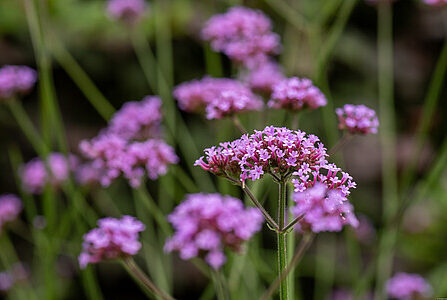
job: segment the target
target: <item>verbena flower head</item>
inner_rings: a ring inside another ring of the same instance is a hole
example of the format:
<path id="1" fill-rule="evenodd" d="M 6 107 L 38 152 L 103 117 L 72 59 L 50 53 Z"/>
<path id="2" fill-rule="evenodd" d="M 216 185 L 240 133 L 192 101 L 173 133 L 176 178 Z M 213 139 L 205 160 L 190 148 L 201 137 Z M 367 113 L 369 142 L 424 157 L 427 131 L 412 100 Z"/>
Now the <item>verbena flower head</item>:
<path id="1" fill-rule="evenodd" d="M 249 208 L 245 209 L 242 202 L 238 199 L 229 196 L 225 196 L 218 194 L 190 194 L 182 203 L 175 208 L 174 212 L 169 215 L 168 219 L 175 229 L 175 233 L 172 237 L 168 239 L 165 245 L 165 251 L 169 252 L 174 251 L 178 251 L 182 259 L 186 260 L 196 257 L 201 257 L 216 270 L 224 264 L 226 257 L 224 253 L 224 249 L 229 249 L 238 252 L 241 250 L 243 242 L 251 238 L 256 232 L 260 230 L 264 220 L 262 215 L 257 208 Z"/>
<path id="2" fill-rule="evenodd" d="M 221 119 L 225 117 L 234 115 L 240 113 L 251 111 L 260 110 L 263 106 L 263 101 L 259 97 L 254 95 L 248 88 L 244 87 L 238 89 L 223 91 L 206 106 L 206 119 Z"/>
<path id="3" fill-rule="evenodd" d="M 299 216 L 304 214 L 304 216 L 297 224 L 295 228 L 301 232 L 310 231 L 318 233 L 324 231 L 341 231 L 345 225 L 350 225 L 354 227 L 358 226 L 358 221 L 353 212 L 353 207 L 341 191 L 337 189 L 331 189 L 325 184 L 317 181 L 312 187 L 308 188 L 301 192 L 294 193 L 293 198 L 297 205 L 291 209 L 295 216 Z"/>
<path id="4" fill-rule="evenodd" d="M 228 176 L 244 181 L 249 178 L 254 181 L 262 177 L 266 174 L 272 174 L 280 178 L 290 177 L 294 172 L 299 170 L 302 166 L 306 166 L 311 170 L 317 170 L 322 166 L 326 165 L 326 149 L 317 136 L 311 134 L 309 135 L 302 131 L 295 131 L 284 128 L 269 126 L 262 130 L 250 135 L 246 134 L 236 141 L 221 143 L 218 147 L 214 146 L 205 150 L 206 155 L 197 160 L 195 164 L 212 173 L 218 176 Z"/>
<path id="5" fill-rule="evenodd" d="M 407 300 L 420 299 L 426 297 L 430 297 L 432 293 L 432 289 L 429 283 L 421 276 L 417 274 L 397 273 L 395 276 L 388 280 L 386 287 L 388 295 L 390 298 L 402 300 Z"/>
<path id="6" fill-rule="evenodd" d="M 273 88 L 271 99 L 268 103 L 268 106 L 277 109 L 281 109 L 281 108 L 293 111 L 299 111 L 307 109 L 315 109 L 327 104 L 326 96 L 315 86 L 313 84 L 311 80 L 306 78 L 301 79 L 296 77 L 290 77 L 292 78 L 285 79 L 276 84 Z"/>
<path id="7" fill-rule="evenodd" d="M 98 221 L 98 227 L 93 229 L 84 235 L 83 249 L 78 259 L 81 268 L 85 268 L 89 264 L 97 263 L 104 260 L 114 259 L 132 256 L 138 253 L 141 247 L 141 243 L 139 241 L 139 233 L 145 229 L 145 225 L 134 217 L 130 216 L 124 216 L 120 219 L 112 218 L 103 218 Z"/>
<path id="8" fill-rule="evenodd" d="M 339 129 L 346 130 L 350 133 L 355 134 L 376 134 L 378 130 L 379 123 L 378 119 L 374 110 L 367 107 L 363 105 L 357 105 L 347 104 L 342 108 L 337 108 L 336 111 L 339 121 Z"/>
<path id="9" fill-rule="evenodd" d="M 260 92 L 270 94 L 273 90 L 274 86 L 285 79 L 285 78 L 279 65 L 273 62 L 269 61 L 269 62 L 264 63 L 257 67 L 249 71 L 249 72 L 244 79 L 248 84 L 253 91 Z"/>
<path id="10" fill-rule="evenodd" d="M 160 98 L 156 96 L 148 96 L 140 101 L 126 102 L 123 106 L 112 118 L 107 129 L 107 132 L 117 135 L 125 139 L 136 139 L 141 140 L 153 137 L 160 137 L 160 125 L 162 118 L 161 107 L 162 103 Z"/>
<path id="11" fill-rule="evenodd" d="M 132 187 L 136 187 L 140 185 L 142 177 L 147 173 L 148 177 L 153 180 L 166 173 L 169 165 L 178 162 L 178 158 L 175 154 L 174 150 L 162 140 L 158 139 L 150 139 L 143 142 L 128 141 L 116 135 L 110 134 L 101 134 L 89 141 L 85 140 L 80 143 L 80 150 L 87 158 L 92 160 L 92 167 L 101 171 L 100 181 L 103 186 L 108 186 L 115 179 L 122 175 L 127 179 Z"/>
<path id="12" fill-rule="evenodd" d="M 0 100 L 3 99 L 14 97 L 18 95 L 26 93 L 32 89 L 37 79 L 37 75 L 36 71 L 26 66 L 18 66 L 8 65 L 0 68 Z"/>
<path id="13" fill-rule="evenodd" d="M 252 66 L 267 60 L 269 55 L 278 53 L 280 48 L 278 35 L 272 32 L 272 26 L 268 17 L 260 11 L 242 7 L 232 7 L 226 13 L 216 15 L 210 18 L 205 25 L 202 31 L 202 35 L 203 39 L 211 42 L 211 46 L 215 51 L 222 52 L 227 55 L 230 59 L 248 66 Z"/>
<path id="14" fill-rule="evenodd" d="M 16 219 L 22 210 L 23 206 L 21 201 L 17 196 L 10 194 L 0 195 L 0 232 L 1 234 L 2 227 L 8 222 L 10 222 Z"/>
<path id="15" fill-rule="evenodd" d="M 40 194 L 46 185 L 50 184 L 55 187 L 61 186 L 68 178 L 70 174 L 70 170 L 74 168 L 76 163 L 74 156 L 70 156 L 68 160 L 62 153 L 50 153 L 47 158 L 47 165 L 39 158 L 35 158 L 20 167 L 20 174 L 23 186 L 27 192 L 35 194 Z"/>
<path id="16" fill-rule="evenodd" d="M 243 112 L 249 110 L 256 110 L 263 106 L 261 99 L 254 95 L 248 87 L 241 82 L 236 80 L 224 78 L 216 78 L 204 77 L 203 79 L 186 82 L 179 85 L 175 88 L 173 93 L 178 102 L 180 109 L 192 113 L 198 113 L 206 111 L 207 118 L 211 119 L 223 117 L 235 113 Z"/>
<path id="17" fill-rule="evenodd" d="M 107 11 L 110 17 L 115 20 L 121 21 L 129 25 L 133 25 L 141 19 L 144 14 L 146 7 L 145 0 L 109 0 L 107 6 Z"/>
<path id="18" fill-rule="evenodd" d="M 423 0 L 425 4 L 433 6 L 440 6 L 447 5 L 447 0 Z"/>

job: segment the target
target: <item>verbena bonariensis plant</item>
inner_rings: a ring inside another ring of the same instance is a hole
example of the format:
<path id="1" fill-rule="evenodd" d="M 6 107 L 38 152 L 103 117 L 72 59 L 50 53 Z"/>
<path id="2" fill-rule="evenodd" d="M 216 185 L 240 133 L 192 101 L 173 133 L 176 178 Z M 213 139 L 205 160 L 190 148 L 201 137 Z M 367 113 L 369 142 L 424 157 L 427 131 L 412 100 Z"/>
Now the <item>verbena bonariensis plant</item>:
<path id="1" fill-rule="evenodd" d="M 158 58 L 169 54 L 166 19 L 158 17 L 168 3 L 158 2 L 149 10 L 144 0 L 109 0 L 105 11 L 110 19 L 122 25 L 130 35 L 136 54 L 155 96 L 148 96 L 139 101 L 126 102 L 117 113 L 69 54 L 57 46 L 57 37 L 43 20 L 44 4 L 24 0 L 38 61 L 42 107 L 53 127 L 44 128 L 42 136 L 29 120 L 18 99 L 30 92 L 37 80 L 37 72 L 25 66 L 6 66 L 0 69 L 0 102 L 6 103 L 39 156 L 24 164 L 13 151 L 11 156 L 19 176 L 22 202 L 18 197 L 9 194 L 0 196 L 0 228 L 2 259 L 13 256 L 7 229 L 23 234 L 20 212 L 25 207 L 27 221 L 34 226 L 28 238 L 25 231 L 24 238 L 36 243 L 37 252 L 47 254 L 40 269 L 45 270 L 46 291 L 21 295 L 23 299 L 56 299 L 58 294 L 55 262 L 65 240 L 75 240 L 79 246 L 76 250 L 86 292 L 91 299 L 102 299 L 89 265 L 107 261 L 120 261 L 150 297 L 173 299 L 170 274 L 172 270 L 169 253 L 177 252 L 181 259 L 192 261 L 206 276 L 212 277 L 219 300 L 229 299 L 228 289 L 235 289 L 244 266 L 233 253 L 244 255 L 242 261 L 261 249 L 249 252 L 250 247 L 258 247 L 263 221 L 277 235 L 277 266 L 276 279 L 268 274 L 262 280 L 271 281 L 261 299 L 269 299 L 279 287 L 280 299 L 294 299 L 289 275 L 300 261 L 316 234 L 324 232 L 339 232 L 346 226 L 356 227 L 360 224 L 349 197 L 356 184 L 351 176 L 332 162 L 340 162 L 333 155 L 354 135 L 378 134 L 379 120 L 374 110 L 362 105 L 347 104 L 330 112 L 344 134 L 337 144 L 328 150 L 318 136 L 298 130 L 298 113 L 328 108 L 332 104 L 324 72 L 331 48 L 356 1 L 342 1 L 340 17 L 335 19 L 328 40 L 329 47 L 318 53 L 317 75 L 305 77 L 289 76 L 288 68 L 277 63 L 274 56 L 281 52 L 280 36 L 273 32 L 272 21 L 261 11 L 243 7 L 232 7 L 225 13 L 212 16 L 202 27 L 201 36 L 214 51 L 222 53 L 231 61 L 233 73 L 228 79 L 215 74 L 172 86 L 172 71 L 165 59 L 156 60 L 140 31 L 148 15 L 153 12 Z M 48 66 L 48 52 L 56 57 L 108 123 L 96 137 L 79 142 L 80 157 L 74 156 L 64 144 L 63 125 L 53 93 Z M 390 298 L 411 299 L 430 297 L 433 287 L 419 275 L 399 273 L 382 286 L 388 277 L 386 264 L 392 250 L 379 248 L 376 298 L 387 292 Z M 197 113 L 221 126 L 229 118 L 243 135 L 228 142 L 213 143 L 195 163 L 190 159 L 199 157 L 194 139 L 175 106 L 171 93 L 177 101 L 179 109 L 187 113 Z M 281 126 L 266 126 L 270 120 L 247 131 L 243 125 L 248 120 L 241 115 L 267 115 L 279 109 L 294 121 L 286 126 L 282 120 L 273 120 Z M 115 206 L 115 191 L 123 187 L 118 183 L 121 178 L 130 186 L 135 200 L 135 217 L 127 215 L 130 205 Z M 8 292 L 25 277 L 2 261 L 7 272 L 0 272 L 0 292 Z M 255 207 L 248 207 L 237 197 L 237 192 L 217 179 L 217 188 L 205 172 L 192 168 L 193 164 L 240 187 Z M 146 257 L 150 279 L 132 258 L 141 253 Z M 380 16 L 386 18 L 391 1 L 376 1 Z M 281 13 L 289 10 L 288 4 L 282 1 L 266 1 Z M 269 178 L 278 185 L 278 197 L 268 197 Z M 150 187 L 158 187 L 156 202 L 146 188 L 146 179 L 152 180 Z M 249 276 L 270 272 L 268 266 L 255 266 Z M 386 226 L 391 227 L 400 216 L 386 212 Z M 385 186 L 394 183 L 387 174 L 392 162 L 384 167 Z M 295 235 L 303 237 L 295 253 L 293 244 Z M 207 59 L 218 65 L 220 57 L 208 53 Z M 440 6 L 446 2 L 425 0 L 427 5 Z M 317 27 L 331 23 L 322 16 Z M 394 237 L 383 234 L 384 246 Z M 246 294 L 236 292 L 233 299 L 246 298 Z M 390 129 L 386 113 L 380 120 Z M 380 96 L 381 101 L 390 97 L 389 90 Z M 199 193 L 206 184 L 212 193 Z M 182 186 L 189 195 L 183 196 L 177 186 Z M 386 89 L 386 81 L 380 81 L 380 90 Z M 299 14 L 292 24 L 299 27 Z M 389 138 L 385 133 L 382 138 L 385 146 Z M 182 170 L 183 166 L 191 167 L 190 173 Z M 270 263 L 270 256 L 259 259 Z M 381 40 L 382 48 L 391 44 Z M 70 235 L 73 222 L 76 234 Z M 224 277 L 229 270 L 229 285 Z M 93 202 L 85 201 L 84 197 L 94 198 Z M 277 217 L 268 211 L 273 207 Z M 99 218 L 98 214 L 115 216 Z M 388 61 L 380 69 L 393 64 Z M 54 148 L 53 139 L 57 140 L 58 146 Z"/>

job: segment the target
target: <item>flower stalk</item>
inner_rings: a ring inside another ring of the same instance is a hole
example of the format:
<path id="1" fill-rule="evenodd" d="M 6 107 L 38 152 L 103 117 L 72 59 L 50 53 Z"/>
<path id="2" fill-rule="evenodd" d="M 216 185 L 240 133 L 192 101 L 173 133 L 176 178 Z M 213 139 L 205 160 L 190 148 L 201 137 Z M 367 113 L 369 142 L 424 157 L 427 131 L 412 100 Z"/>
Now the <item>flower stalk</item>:
<path id="1" fill-rule="evenodd" d="M 279 184 L 278 210 L 278 221 L 279 231 L 277 232 L 278 250 L 277 252 L 278 256 L 278 274 L 280 277 L 286 267 L 287 260 L 286 245 L 286 232 L 283 232 L 284 227 L 285 223 L 286 201 L 286 190 L 287 188 L 286 183 L 283 179 Z M 288 285 L 287 278 L 280 278 L 280 299 L 283 300 L 288 299 Z"/>
<path id="2" fill-rule="evenodd" d="M 316 234 L 311 233 L 304 236 L 296 252 L 288 266 L 283 270 L 275 280 L 269 287 L 260 300 L 266 300 L 270 298 L 279 286 L 281 282 L 285 281 L 288 275 L 296 266 L 300 261 L 304 254 L 311 244 Z"/>
<path id="3" fill-rule="evenodd" d="M 174 300 L 176 299 L 167 294 L 156 286 L 136 264 L 132 257 L 127 257 L 123 259 L 123 262 L 127 271 L 131 274 L 134 279 L 148 291 L 152 294 L 158 296 L 164 300 Z"/>

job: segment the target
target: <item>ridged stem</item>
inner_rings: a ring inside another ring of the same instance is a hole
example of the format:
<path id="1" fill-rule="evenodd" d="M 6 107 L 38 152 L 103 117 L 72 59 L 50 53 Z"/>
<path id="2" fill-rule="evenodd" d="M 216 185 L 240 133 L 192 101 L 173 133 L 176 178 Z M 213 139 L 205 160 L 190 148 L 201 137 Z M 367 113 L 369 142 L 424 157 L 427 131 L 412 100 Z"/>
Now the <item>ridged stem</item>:
<path id="1" fill-rule="evenodd" d="M 278 258 L 278 276 L 282 276 L 281 275 L 286 267 L 287 262 L 286 241 L 286 232 L 281 232 L 285 225 L 286 199 L 286 190 L 287 186 L 285 181 L 281 180 L 279 184 L 278 210 L 278 220 L 277 222 L 280 230 L 277 234 L 277 238 L 278 248 L 277 252 Z M 286 276 L 285 278 L 280 278 L 280 299 L 284 300 L 288 299 L 288 284 Z"/>

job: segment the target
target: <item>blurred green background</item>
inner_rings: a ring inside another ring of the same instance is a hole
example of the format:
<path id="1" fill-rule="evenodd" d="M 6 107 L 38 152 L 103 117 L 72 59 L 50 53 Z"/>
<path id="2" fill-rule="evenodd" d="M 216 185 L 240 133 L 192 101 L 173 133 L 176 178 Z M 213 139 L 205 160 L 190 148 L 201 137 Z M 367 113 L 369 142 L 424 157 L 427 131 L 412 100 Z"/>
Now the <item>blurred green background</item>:
<path id="1" fill-rule="evenodd" d="M 274 31 L 280 34 L 283 48 L 278 58 L 288 76 L 317 77 L 319 51 L 328 46 L 331 30 L 337 21 L 338 12 L 330 7 L 339 7 L 343 1 L 333 0 L 198 1 L 188 0 L 150 1 L 148 17 L 142 26 L 156 56 L 160 59 L 167 56 L 156 46 L 164 39 L 172 40 L 172 55 L 168 54 L 168 65 L 172 66 L 174 84 L 211 74 L 216 75 L 235 76 L 231 63 L 221 54 L 211 54 L 208 47 L 200 38 L 200 31 L 204 23 L 211 15 L 224 12 L 229 6 L 241 4 L 260 9 L 272 19 Z M 378 135 L 355 138 L 343 151 L 343 166 L 354 178 L 359 185 L 351 198 L 358 214 L 367 217 L 375 229 L 375 234 L 353 247 L 346 243 L 345 233 L 320 234 L 317 241 L 307 254 L 297 273 L 304 299 L 325 299 L 333 289 L 354 287 L 351 275 L 369 274 L 382 226 L 382 191 L 380 143 Z M 104 12 L 105 2 L 93 0 L 48 0 L 48 14 L 45 19 L 58 37 L 114 107 L 119 108 L 124 102 L 138 100 L 151 92 L 124 28 L 107 17 Z M 447 10 L 424 6 L 420 1 L 400 0 L 393 5 L 395 106 L 397 135 L 396 154 L 399 175 L 409 163 L 430 80 L 447 34 Z M 358 0 L 324 67 L 327 72 L 327 86 L 321 87 L 328 95 L 333 107 L 339 107 L 347 103 L 362 104 L 378 109 L 377 76 L 377 7 Z M 413 203 L 404 215 L 398 237 L 394 269 L 425 274 L 442 297 L 447 295 L 447 191 L 447 174 L 444 167 L 418 203 Z M 58 62 L 54 61 L 52 66 L 56 90 L 71 151 L 77 153 L 77 145 L 81 139 L 93 137 L 106 124 Z M 36 67 L 31 41 L 22 0 L 0 0 L 0 66 L 7 64 L 22 64 Z M 0 104 L 0 192 L 17 192 L 7 152 L 7 146 L 17 145 L 23 153 L 25 160 L 32 158 L 35 154 L 6 108 Z M 417 163 L 417 177 L 411 184 L 416 187 L 419 179 L 423 182 L 432 168 L 446 135 L 447 90 L 444 84 L 434 114 L 431 118 L 428 137 Z M 120 268 L 110 263 L 97 266 L 100 285 L 106 299 L 139 299 L 144 297 Z M 235 138 L 240 134 L 229 129 L 229 120 L 207 121 L 199 116 L 182 114 L 199 149 L 212 145 L 216 142 Z M 192 264 L 174 258 L 174 278 L 176 293 L 182 299 L 197 299 L 208 282 Z M 66 299 L 83 299 L 74 259 L 60 255 L 57 265 L 66 288 Z M 264 229 L 262 243 L 262 252 L 249 255 L 261 260 L 272 269 L 265 272 L 265 281 L 273 280 L 275 265 L 274 240 L 272 235 Z M 327 135 L 319 112 L 304 113 L 299 125 L 304 131 L 317 134 L 328 145 L 334 144 Z M 122 212 L 131 212 L 129 189 L 123 181 L 110 188 L 113 199 Z M 35 124 L 39 124 L 38 90 L 36 89 L 22 100 Z M 13 240 L 20 255 L 26 258 L 31 255 L 30 244 L 13 234 Z M 348 269 L 345 264 L 350 251 L 360 251 L 358 270 Z M 243 122 L 252 124 L 249 129 L 260 128 L 257 114 L 243 116 Z M 210 54 L 224 66 L 222 74 L 210 65 Z M 272 125 L 285 125 L 282 113 L 278 113 L 271 118 Z M 239 190 L 226 187 L 228 192 L 241 197 Z M 176 201 L 180 201 L 185 193 L 180 189 L 176 195 Z M 157 31 L 156 22 L 162 22 L 166 30 Z M 406 197 L 411 197 L 419 190 L 410 188 Z M 154 184 L 151 188 L 156 195 L 162 194 Z M 318 274 L 318 265 L 328 272 Z M 243 279 L 250 285 L 249 273 Z M 167 214 L 171 208 L 165 206 L 164 210 Z M 194 163 L 183 160 L 182 165 Z"/>

